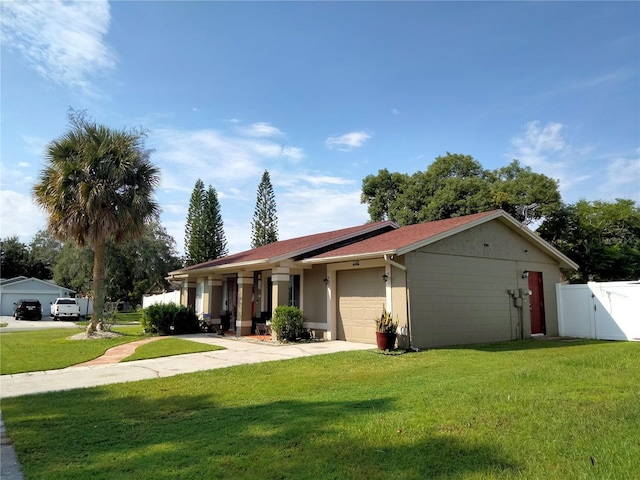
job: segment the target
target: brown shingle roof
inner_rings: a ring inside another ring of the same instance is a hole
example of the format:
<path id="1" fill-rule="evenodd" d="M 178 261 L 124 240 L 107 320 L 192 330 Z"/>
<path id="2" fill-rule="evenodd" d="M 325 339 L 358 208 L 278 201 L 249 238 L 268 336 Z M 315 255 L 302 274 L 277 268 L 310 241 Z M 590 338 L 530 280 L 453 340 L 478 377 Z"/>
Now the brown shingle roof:
<path id="1" fill-rule="evenodd" d="M 384 221 L 321 233 L 279 241 L 256 248 L 188 267 L 171 273 L 176 274 L 182 272 L 187 273 L 195 270 L 246 263 L 275 261 L 294 257 L 304 253 L 314 251 L 326 246 L 379 230 L 383 231 L 397 227 L 393 222 Z"/>
<path id="2" fill-rule="evenodd" d="M 498 216 L 502 213 L 501 209 L 487 212 L 418 224 L 405 226 L 362 241 L 326 252 L 312 258 L 317 259 L 324 259 L 340 257 L 345 257 L 378 253 L 396 253 L 402 250 L 456 230 L 488 217 Z"/>

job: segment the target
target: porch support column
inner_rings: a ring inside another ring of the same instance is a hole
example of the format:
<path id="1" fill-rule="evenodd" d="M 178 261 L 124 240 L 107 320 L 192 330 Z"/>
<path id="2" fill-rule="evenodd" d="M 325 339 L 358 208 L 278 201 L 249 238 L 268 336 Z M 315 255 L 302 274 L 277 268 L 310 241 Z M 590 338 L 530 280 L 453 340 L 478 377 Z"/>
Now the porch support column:
<path id="1" fill-rule="evenodd" d="M 252 326 L 252 299 L 254 279 L 253 272 L 243 272 L 238 274 L 237 282 L 238 284 L 236 330 L 236 336 L 250 335 Z"/>
<path id="2" fill-rule="evenodd" d="M 196 286 L 196 282 L 187 280 L 185 280 L 182 285 L 181 292 L 181 296 L 180 301 L 182 305 L 195 311 L 195 302 Z"/>
<path id="3" fill-rule="evenodd" d="M 273 309 L 272 314 L 274 314 L 276 306 L 287 306 L 289 303 L 289 291 L 290 269 L 287 267 L 277 267 L 272 270 L 272 289 Z"/>
<path id="4" fill-rule="evenodd" d="M 213 276 L 208 276 L 208 287 L 210 292 L 209 309 L 211 321 L 214 324 L 219 325 L 221 324 L 221 320 L 220 316 L 222 308 L 222 282 L 221 278 L 217 278 Z"/>

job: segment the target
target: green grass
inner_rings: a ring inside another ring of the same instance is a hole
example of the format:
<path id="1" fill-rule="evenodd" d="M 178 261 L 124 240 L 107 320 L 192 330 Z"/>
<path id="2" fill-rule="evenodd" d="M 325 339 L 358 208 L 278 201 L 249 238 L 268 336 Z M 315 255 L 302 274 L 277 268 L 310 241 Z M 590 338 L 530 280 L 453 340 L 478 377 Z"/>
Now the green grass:
<path id="1" fill-rule="evenodd" d="M 116 320 L 117 324 L 125 324 L 140 323 L 142 316 L 142 311 L 135 311 L 133 312 L 124 312 L 126 313 L 119 312 L 116 316 Z"/>
<path id="2" fill-rule="evenodd" d="M 135 311 L 133 312 L 119 312 L 115 314 L 115 324 L 120 325 L 131 325 L 140 323 L 142 316 L 142 311 Z M 86 315 L 84 320 L 76 323 L 82 325 L 87 325 L 93 315 Z"/>
<path id="3" fill-rule="evenodd" d="M 177 338 L 166 337 L 160 340 L 139 346 L 132 355 L 122 360 L 123 362 L 130 361 L 147 359 L 193 353 L 209 351 L 223 350 L 225 348 L 218 346 L 205 344 Z"/>
<path id="4" fill-rule="evenodd" d="M 175 377 L 2 400 L 2 415 L 28 479 L 199 479 L 203 478 L 270 479 L 637 479 L 640 454 L 640 343 L 583 341 L 574 343 L 527 341 L 461 348 L 439 349 L 396 356 L 380 355 L 365 351 L 319 356 L 188 374 Z"/>
<path id="5" fill-rule="evenodd" d="M 49 370 L 63 368 L 99 357 L 109 348 L 122 344 L 146 338 L 140 326 L 120 326 L 112 328 L 114 332 L 124 333 L 123 336 L 109 339 L 91 340 L 81 341 L 68 339 L 73 335 L 83 332 L 84 328 L 79 327 L 77 331 L 70 329 L 58 329 L 12 332 L 0 334 L 0 375 L 11 374 L 43 370 Z"/>
<path id="6" fill-rule="evenodd" d="M 72 336 L 85 330 L 79 327 L 77 331 L 70 329 L 58 329 L 3 333 L 0 334 L 0 375 L 64 368 L 96 358 L 104 354 L 109 348 L 149 337 L 144 334 L 141 326 L 116 326 L 111 330 L 125 335 L 116 338 L 88 340 L 68 340 Z M 133 355 L 124 360 L 127 361 L 217 350 L 223 348 L 175 338 L 168 338 L 139 347 Z"/>

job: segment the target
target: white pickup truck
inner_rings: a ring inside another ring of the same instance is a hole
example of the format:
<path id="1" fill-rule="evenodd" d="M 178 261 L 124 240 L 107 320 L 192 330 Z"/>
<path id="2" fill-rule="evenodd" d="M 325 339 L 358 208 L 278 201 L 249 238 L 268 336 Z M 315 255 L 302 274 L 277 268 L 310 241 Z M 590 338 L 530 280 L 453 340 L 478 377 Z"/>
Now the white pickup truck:
<path id="1" fill-rule="evenodd" d="M 76 321 L 80 318 L 80 307 L 77 302 L 75 298 L 57 298 L 51 305 L 50 314 L 54 321 L 57 321 L 63 318 L 69 318 Z"/>

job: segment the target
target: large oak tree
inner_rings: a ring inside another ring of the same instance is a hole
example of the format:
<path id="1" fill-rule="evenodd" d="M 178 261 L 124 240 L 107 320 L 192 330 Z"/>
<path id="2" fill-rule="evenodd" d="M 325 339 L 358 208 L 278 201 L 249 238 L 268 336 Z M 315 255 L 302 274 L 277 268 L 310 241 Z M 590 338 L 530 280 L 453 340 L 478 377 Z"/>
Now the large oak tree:
<path id="1" fill-rule="evenodd" d="M 361 202 L 367 204 L 371 222 L 387 219 L 406 225 L 454 217 L 502 208 L 520 221 L 524 221 L 523 208 L 537 203 L 537 209 L 529 211 L 527 220 L 538 220 L 557 210 L 561 200 L 556 181 L 542 174 L 533 172 L 530 167 L 524 167 L 516 160 L 504 167 L 492 171 L 484 169 L 478 161 L 467 155 L 449 153 L 436 158 L 426 170 L 408 174 L 379 170 L 378 174 L 365 177 L 362 186 Z"/>

